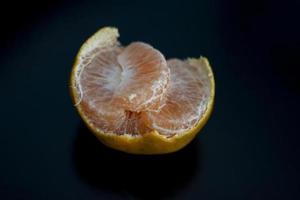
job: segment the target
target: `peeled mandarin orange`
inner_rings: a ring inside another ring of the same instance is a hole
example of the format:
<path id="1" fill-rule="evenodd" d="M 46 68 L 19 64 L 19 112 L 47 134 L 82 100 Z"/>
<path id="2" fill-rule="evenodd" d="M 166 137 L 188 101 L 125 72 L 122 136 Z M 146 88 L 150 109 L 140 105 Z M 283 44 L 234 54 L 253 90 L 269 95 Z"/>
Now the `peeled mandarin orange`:
<path id="1" fill-rule="evenodd" d="M 173 152 L 182 148 L 190 142 L 204 125 L 208 119 L 212 110 L 215 90 L 213 74 L 207 59 L 203 57 L 182 61 L 178 59 L 165 60 L 164 56 L 157 50 L 148 44 L 141 42 L 135 42 L 123 47 L 119 43 L 117 39 L 119 35 L 117 28 L 106 27 L 99 30 L 82 45 L 76 57 L 71 74 L 70 83 L 71 96 L 78 111 L 83 120 L 94 134 L 98 137 L 101 142 L 112 148 L 129 153 L 140 154 L 160 154 Z"/>

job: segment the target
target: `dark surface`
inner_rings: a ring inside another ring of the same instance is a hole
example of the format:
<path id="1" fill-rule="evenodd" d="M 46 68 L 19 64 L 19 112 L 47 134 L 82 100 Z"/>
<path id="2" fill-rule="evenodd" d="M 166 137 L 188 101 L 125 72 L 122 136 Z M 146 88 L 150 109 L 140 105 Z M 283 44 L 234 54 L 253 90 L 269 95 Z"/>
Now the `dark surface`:
<path id="1" fill-rule="evenodd" d="M 7 5 L 2 5 L 1 24 L 4 28 L 1 32 L 0 67 L 1 114 L 0 133 L 0 199 L 202 199 L 300 199 L 299 168 L 299 105 L 300 100 L 299 73 L 300 60 L 299 1 L 243 1 L 207 0 L 202 2 L 190 1 L 154 1 L 141 3 L 140 1 L 86 1 L 85 3 L 77 1 L 48 1 L 37 4 L 11 2 Z M 68 79 L 74 57 L 83 41 L 101 26 L 112 25 L 119 28 L 121 35 L 120 41 L 125 44 L 135 40 L 145 41 L 157 48 L 168 58 L 173 57 L 183 58 L 204 55 L 208 57 L 214 70 L 216 81 L 216 99 L 215 108 L 211 118 L 197 139 L 186 148 L 178 153 L 161 156 L 133 156 L 111 150 L 101 145 L 82 123 L 71 102 L 68 91 Z"/>

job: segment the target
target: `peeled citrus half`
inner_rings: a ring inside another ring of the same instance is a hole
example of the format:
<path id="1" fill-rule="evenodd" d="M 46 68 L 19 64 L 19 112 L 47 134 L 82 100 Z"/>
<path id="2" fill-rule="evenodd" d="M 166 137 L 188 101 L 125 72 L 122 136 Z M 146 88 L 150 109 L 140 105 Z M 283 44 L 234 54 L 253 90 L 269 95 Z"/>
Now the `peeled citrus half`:
<path id="1" fill-rule="evenodd" d="M 129 153 L 140 154 L 160 154 L 173 152 L 179 150 L 189 143 L 206 123 L 212 111 L 215 92 L 215 86 L 213 73 L 207 59 L 203 57 L 197 58 L 190 58 L 186 60 L 172 59 L 166 60 L 162 53 L 150 45 L 142 42 L 135 42 L 123 47 L 118 40 L 119 34 L 117 29 L 112 27 L 106 27 L 101 29 L 88 39 L 82 46 L 77 55 L 71 72 L 70 85 L 71 96 L 78 111 L 83 120 L 89 128 L 99 139 L 104 144 L 112 148 Z"/>

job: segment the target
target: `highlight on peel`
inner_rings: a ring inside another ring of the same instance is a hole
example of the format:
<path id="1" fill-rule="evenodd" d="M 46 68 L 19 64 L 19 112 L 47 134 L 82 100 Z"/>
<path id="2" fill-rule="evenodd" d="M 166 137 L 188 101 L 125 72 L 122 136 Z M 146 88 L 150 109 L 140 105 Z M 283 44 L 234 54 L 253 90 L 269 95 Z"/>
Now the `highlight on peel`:
<path id="1" fill-rule="evenodd" d="M 213 74 L 207 59 L 203 57 L 197 59 L 191 58 L 183 61 L 178 59 L 166 60 L 162 53 L 150 45 L 142 42 L 135 42 L 123 47 L 118 40 L 119 34 L 117 29 L 112 27 L 106 27 L 99 30 L 82 45 L 76 57 L 71 74 L 70 83 L 71 96 L 78 111 L 83 120 L 94 134 L 98 137 L 101 142 L 112 148 L 133 154 L 158 154 L 174 152 L 182 148 L 190 142 L 204 125 L 208 119 L 212 110 L 215 90 Z"/>

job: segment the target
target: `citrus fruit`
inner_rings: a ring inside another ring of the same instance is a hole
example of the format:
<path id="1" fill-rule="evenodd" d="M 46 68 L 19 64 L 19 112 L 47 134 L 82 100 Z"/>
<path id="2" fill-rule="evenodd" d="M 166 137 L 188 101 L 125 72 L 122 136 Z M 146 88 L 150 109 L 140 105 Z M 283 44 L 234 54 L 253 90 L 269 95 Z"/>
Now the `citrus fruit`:
<path id="1" fill-rule="evenodd" d="M 78 111 L 83 120 L 92 132 L 98 137 L 101 142 L 110 147 L 125 152 L 137 154 L 160 154 L 173 152 L 182 148 L 192 140 L 207 121 L 212 111 L 215 89 L 213 73 L 207 59 L 203 57 L 197 58 L 190 58 L 186 60 L 172 59 L 166 61 L 162 53 L 148 44 L 141 42 L 135 42 L 123 47 L 118 40 L 119 34 L 117 29 L 112 27 L 106 27 L 99 30 L 84 43 L 77 54 L 71 73 L 70 84 L 71 96 Z"/>

